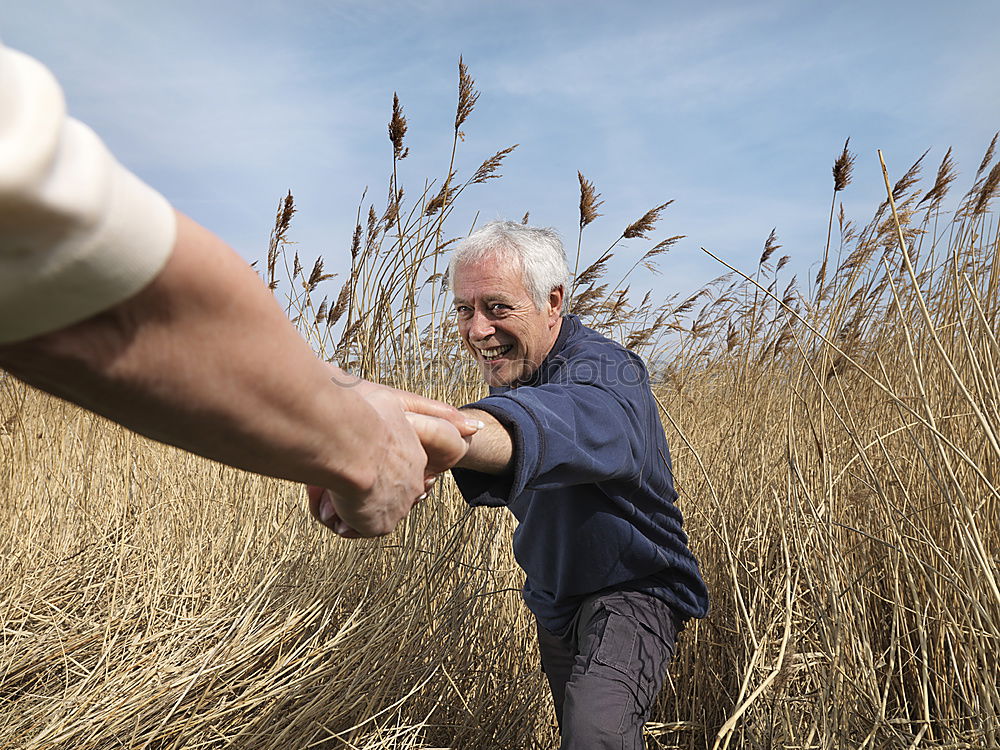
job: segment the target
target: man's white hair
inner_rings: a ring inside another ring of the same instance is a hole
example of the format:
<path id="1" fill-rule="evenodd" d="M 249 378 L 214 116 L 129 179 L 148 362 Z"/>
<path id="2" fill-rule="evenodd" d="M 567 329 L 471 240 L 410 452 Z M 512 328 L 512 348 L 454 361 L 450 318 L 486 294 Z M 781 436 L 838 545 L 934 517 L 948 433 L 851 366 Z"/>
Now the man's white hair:
<path id="1" fill-rule="evenodd" d="M 563 245 L 557 232 L 551 228 L 532 227 L 509 221 L 495 221 L 489 223 L 460 241 L 451 254 L 448 269 L 448 280 L 453 281 L 456 267 L 494 257 L 517 264 L 521 271 L 524 285 L 531 296 L 537 310 L 542 308 L 553 290 L 559 287 L 565 288 L 569 281 L 570 275 Z"/>

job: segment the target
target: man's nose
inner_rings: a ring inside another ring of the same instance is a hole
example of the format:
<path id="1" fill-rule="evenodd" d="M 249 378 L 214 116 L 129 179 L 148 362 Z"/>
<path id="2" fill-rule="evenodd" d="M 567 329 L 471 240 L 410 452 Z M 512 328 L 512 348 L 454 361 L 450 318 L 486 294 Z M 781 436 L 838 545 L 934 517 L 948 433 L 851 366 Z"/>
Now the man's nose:
<path id="1" fill-rule="evenodd" d="M 472 317 L 470 327 L 470 337 L 477 340 L 488 338 L 494 334 L 495 329 L 488 317 L 480 311 L 475 311 Z"/>

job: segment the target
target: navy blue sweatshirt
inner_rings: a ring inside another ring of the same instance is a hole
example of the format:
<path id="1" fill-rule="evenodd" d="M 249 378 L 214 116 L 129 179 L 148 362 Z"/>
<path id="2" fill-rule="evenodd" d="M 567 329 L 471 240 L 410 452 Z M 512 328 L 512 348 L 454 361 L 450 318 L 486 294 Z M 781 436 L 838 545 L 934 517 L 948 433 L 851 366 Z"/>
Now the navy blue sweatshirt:
<path id="1" fill-rule="evenodd" d="M 682 514 L 677 507 L 668 447 L 645 367 L 638 356 L 587 327 L 572 315 L 564 317 L 556 343 L 531 379 L 514 387 L 491 388 L 489 396 L 468 406 L 490 413 L 512 434 L 513 471 L 500 477 L 464 469 L 452 470 L 461 492 L 470 505 L 507 506 L 519 521 L 513 537 L 514 556 L 527 575 L 522 597 L 545 628 L 558 634 L 566 629 L 584 598 L 602 591 L 642 590 L 667 602 L 681 619 L 704 617 L 708 608 L 708 593 L 682 527 Z"/>

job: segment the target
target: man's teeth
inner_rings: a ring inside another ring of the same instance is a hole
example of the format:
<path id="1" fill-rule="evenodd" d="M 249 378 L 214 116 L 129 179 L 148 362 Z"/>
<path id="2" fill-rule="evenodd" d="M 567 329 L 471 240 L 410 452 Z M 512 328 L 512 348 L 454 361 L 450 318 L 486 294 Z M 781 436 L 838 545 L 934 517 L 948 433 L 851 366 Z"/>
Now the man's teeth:
<path id="1" fill-rule="evenodd" d="M 507 346 L 485 349 L 481 349 L 480 353 L 483 358 L 488 361 L 498 358 L 512 349 L 512 345 L 507 345 Z"/>

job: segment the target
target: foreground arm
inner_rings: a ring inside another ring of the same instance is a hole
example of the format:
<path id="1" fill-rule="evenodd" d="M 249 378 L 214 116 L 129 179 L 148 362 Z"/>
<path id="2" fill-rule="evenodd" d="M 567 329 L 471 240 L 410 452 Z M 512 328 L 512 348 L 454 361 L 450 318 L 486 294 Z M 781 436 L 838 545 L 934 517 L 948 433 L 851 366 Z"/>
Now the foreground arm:
<path id="1" fill-rule="evenodd" d="M 422 491 L 427 456 L 396 398 L 387 393 L 377 397 L 376 409 L 355 389 L 334 384 L 328 366 L 317 359 L 252 270 L 216 236 L 178 214 L 176 247 L 163 271 L 136 296 L 88 320 L 22 342 L 0 346 L 0 364 L 22 380 L 109 417 L 145 435 L 240 468 L 331 488 L 338 499 L 338 512 L 358 531 L 367 535 L 390 532 Z M 451 432 L 433 433 L 439 449 L 455 451 L 462 438 L 450 423 Z M 445 406 L 441 414 L 454 414 L 456 424 L 466 420 Z"/>
<path id="2" fill-rule="evenodd" d="M 339 513 L 365 536 L 389 532 L 422 491 L 428 460 L 440 465 L 465 452 L 459 430 L 471 431 L 456 409 L 424 400 L 412 406 L 451 420 L 419 434 L 404 414 L 404 400 L 392 393 L 339 386 L 297 333 L 266 288 L 244 261 L 213 234 L 172 210 L 164 199 L 121 166 L 87 126 L 66 117 L 60 87 L 42 65 L 0 45 L 0 294 L 0 365 L 21 379 L 106 416 L 148 436 L 244 469 L 332 488 Z"/>

